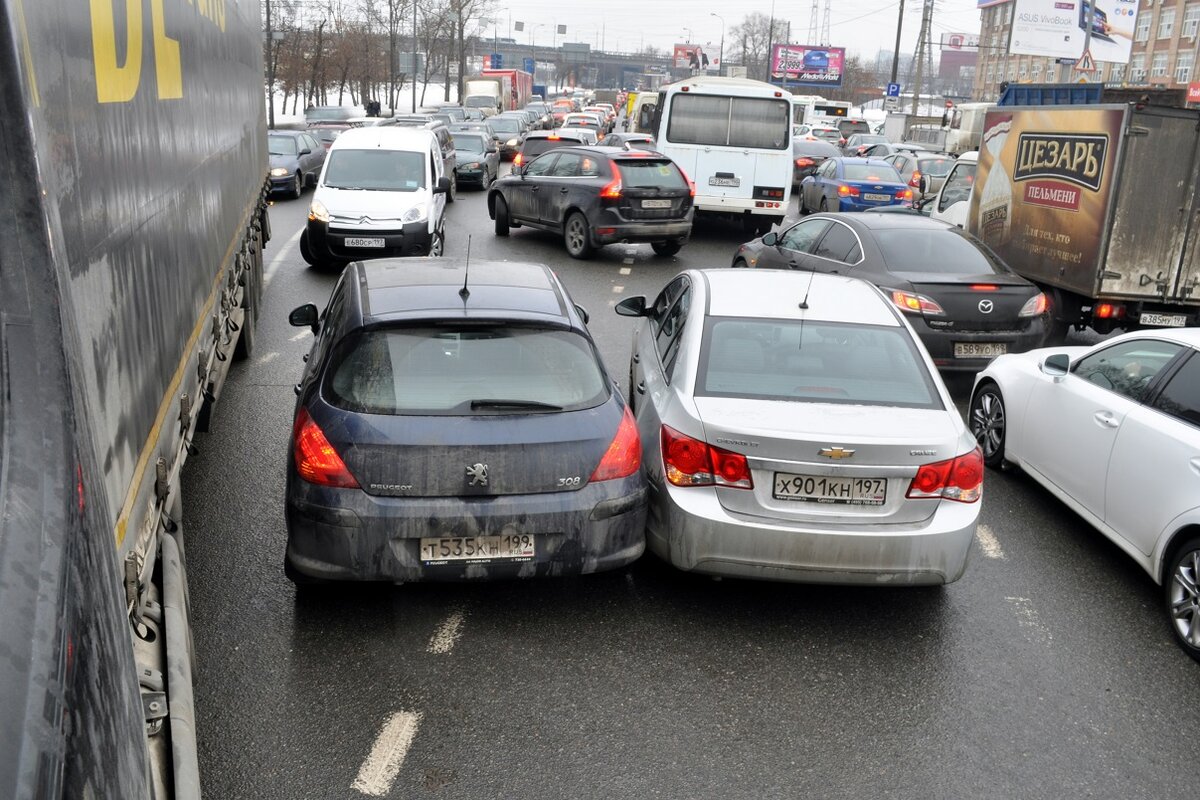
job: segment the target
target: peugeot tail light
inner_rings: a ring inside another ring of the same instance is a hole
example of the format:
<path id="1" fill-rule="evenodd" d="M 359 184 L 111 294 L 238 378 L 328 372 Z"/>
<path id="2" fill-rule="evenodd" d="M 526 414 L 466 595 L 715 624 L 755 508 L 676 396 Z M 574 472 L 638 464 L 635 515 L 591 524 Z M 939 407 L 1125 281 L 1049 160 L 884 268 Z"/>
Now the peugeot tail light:
<path id="1" fill-rule="evenodd" d="M 628 407 L 626 407 L 619 427 L 607 450 L 590 478 L 589 483 L 624 478 L 635 473 L 641 467 L 641 444 L 635 421 Z"/>
<path id="2" fill-rule="evenodd" d="M 302 407 L 297 415 L 294 423 L 293 440 L 293 456 L 299 476 L 310 483 L 339 488 L 360 488 L 358 483 L 346 466 L 344 462 L 318 425 L 311 417 L 307 409 Z"/>

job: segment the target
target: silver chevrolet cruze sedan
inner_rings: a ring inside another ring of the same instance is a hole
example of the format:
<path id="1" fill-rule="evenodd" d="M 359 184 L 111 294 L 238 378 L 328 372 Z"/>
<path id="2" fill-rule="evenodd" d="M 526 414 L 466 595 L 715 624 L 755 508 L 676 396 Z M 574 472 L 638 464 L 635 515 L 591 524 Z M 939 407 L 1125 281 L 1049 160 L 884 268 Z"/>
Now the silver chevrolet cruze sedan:
<path id="1" fill-rule="evenodd" d="M 651 490 L 646 542 L 651 550 L 680 569 L 715 575 L 821 583 L 886 585 L 951 583 L 963 576 L 979 513 L 983 474 L 982 457 L 922 344 L 887 296 L 867 282 L 842 276 L 794 272 L 725 269 L 681 272 L 652 303 L 639 296 L 617 304 L 617 314 L 641 318 L 634 335 L 629 394 L 643 445 L 643 462 Z"/>

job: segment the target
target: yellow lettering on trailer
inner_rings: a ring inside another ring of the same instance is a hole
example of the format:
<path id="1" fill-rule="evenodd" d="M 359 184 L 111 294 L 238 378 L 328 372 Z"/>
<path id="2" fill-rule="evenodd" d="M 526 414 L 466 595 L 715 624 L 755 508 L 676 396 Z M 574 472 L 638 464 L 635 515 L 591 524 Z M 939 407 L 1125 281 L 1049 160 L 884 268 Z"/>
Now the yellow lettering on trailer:
<path id="1" fill-rule="evenodd" d="M 126 16 L 126 55 L 124 64 L 117 64 L 117 42 L 112 0 L 90 0 L 92 31 L 93 53 L 98 103 L 127 102 L 132 100 L 137 90 L 140 79 L 142 56 L 142 13 L 141 0 L 125 0 Z"/>
<path id="2" fill-rule="evenodd" d="M 178 99 L 183 97 L 182 73 L 178 40 L 167 37 L 165 30 L 163 0 L 151 0 L 153 23 L 153 34 L 158 94 L 159 99 Z"/>

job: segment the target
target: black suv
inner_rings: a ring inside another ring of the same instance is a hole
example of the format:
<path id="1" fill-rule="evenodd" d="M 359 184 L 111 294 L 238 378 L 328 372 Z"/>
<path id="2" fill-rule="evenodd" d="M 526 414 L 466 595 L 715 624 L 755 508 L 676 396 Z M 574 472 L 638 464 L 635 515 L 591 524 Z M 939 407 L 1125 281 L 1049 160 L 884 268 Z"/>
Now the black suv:
<path id="1" fill-rule="evenodd" d="M 496 181 L 488 197 L 488 207 L 498 236 L 507 236 L 511 227 L 528 226 L 562 234 L 567 251 L 574 258 L 587 258 L 599 247 L 614 243 L 650 243 L 659 256 L 675 255 L 690 236 L 693 214 L 694 186 L 672 160 L 658 153 L 595 146 L 554 148 L 513 169 L 512 173 Z"/>

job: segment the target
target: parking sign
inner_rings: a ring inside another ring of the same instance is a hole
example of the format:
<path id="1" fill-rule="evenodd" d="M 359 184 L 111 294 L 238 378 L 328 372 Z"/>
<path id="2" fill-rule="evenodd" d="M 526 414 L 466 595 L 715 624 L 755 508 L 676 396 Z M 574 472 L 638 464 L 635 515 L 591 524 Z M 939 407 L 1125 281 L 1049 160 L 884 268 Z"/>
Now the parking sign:
<path id="1" fill-rule="evenodd" d="M 900 97 L 900 84 L 896 83 L 888 83 L 886 89 L 886 97 Z"/>

